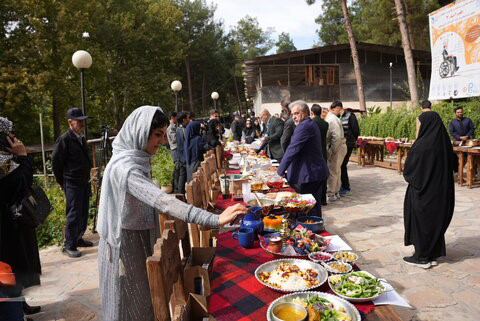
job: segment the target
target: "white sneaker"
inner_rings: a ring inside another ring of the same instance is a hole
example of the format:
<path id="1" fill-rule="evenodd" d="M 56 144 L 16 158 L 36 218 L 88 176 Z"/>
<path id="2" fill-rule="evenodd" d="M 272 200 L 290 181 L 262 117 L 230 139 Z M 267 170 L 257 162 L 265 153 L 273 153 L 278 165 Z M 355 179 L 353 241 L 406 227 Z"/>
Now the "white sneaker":
<path id="1" fill-rule="evenodd" d="M 327 202 L 330 203 L 336 201 L 338 198 L 334 195 L 329 196 L 327 198 Z"/>
<path id="2" fill-rule="evenodd" d="M 433 260 L 430 262 L 431 266 L 437 266 L 438 265 L 438 261 L 434 260 Z"/>

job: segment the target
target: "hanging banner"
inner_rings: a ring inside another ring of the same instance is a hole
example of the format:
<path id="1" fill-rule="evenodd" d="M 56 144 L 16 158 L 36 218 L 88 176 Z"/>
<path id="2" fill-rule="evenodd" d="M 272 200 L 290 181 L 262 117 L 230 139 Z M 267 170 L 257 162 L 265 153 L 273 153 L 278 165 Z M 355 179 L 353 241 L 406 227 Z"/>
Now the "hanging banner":
<path id="1" fill-rule="evenodd" d="M 441 8 L 429 14 L 430 43 L 432 58 L 432 71 L 430 84 L 429 99 L 434 100 L 480 96 L 480 0 L 462 0 Z"/>

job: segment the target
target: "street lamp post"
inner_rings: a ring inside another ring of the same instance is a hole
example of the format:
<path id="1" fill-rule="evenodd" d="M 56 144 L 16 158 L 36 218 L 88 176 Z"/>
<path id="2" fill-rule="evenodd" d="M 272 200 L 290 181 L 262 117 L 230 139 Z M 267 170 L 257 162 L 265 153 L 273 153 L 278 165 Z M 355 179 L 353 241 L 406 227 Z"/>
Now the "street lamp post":
<path id="1" fill-rule="evenodd" d="M 214 109 L 218 108 L 217 107 L 217 100 L 219 99 L 219 95 L 218 92 L 212 92 L 211 95 L 211 97 L 214 102 Z"/>
<path id="2" fill-rule="evenodd" d="M 171 89 L 174 91 L 175 95 L 175 111 L 178 112 L 178 93 L 182 88 L 182 84 L 180 81 L 176 80 L 171 83 Z"/>
<path id="3" fill-rule="evenodd" d="M 80 83 L 81 97 L 82 111 L 85 116 L 87 114 L 86 105 L 84 85 L 84 70 L 89 68 L 92 64 L 92 58 L 90 54 L 86 51 L 82 50 L 78 50 L 73 54 L 72 58 L 72 62 L 75 67 L 80 71 Z M 85 138 L 88 139 L 87 132 L 87 125 L 85 119 Z"/>
<path id="4" fill-rule="evenodd" d="M 393 99 L 392 86 L 392 71 L 393 63 L 391 62 L 389 63 L 390 77 L 390 107 L 392 110 L 392 103 L 393 105 L 392 101 Z"/>

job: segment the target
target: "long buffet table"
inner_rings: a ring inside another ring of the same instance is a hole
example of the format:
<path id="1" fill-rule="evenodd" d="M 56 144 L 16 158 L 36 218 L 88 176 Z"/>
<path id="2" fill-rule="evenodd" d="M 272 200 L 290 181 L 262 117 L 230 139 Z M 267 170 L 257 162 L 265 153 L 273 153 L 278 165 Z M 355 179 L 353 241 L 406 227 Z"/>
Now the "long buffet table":
<path id="1" fill-rule="evenodd" d="M 211 283 L 211 294 L 208 301 L 209 313 L 219 321 L 256 320 L 266 320 L 267 309 L 272 302 L 283 294 L 263 286 L 255 277 L 254 273 L 257 267 L 264 263 L 276 259 L 262 249 L 256 240 L 254 248 L 246 249 L 240 246 L 237 241 L 232 238 L 232 230 L 218 234 Z M 399 321 L 404 319 L 396 312 L 409 309 L 390 306 L 375 306 L 371 301 L 366 303 L 356 303 L 355 305 L 364 320 L 371 321 Z M 220 196 L 215 207 L 221 210 L 228 206 L 238 203 L 231 199 L 223 200 Z M 326 283 L 314 291 L 328 292 L 332 293 Z M 228 171 L 228 174 L 238 173 L 238 171 Z M 330 235 L 327 231 L 321 235 Z"/>
<path id="2" fill-rule="evenodd" d="M 217 248 L 213 268 L 211 285 L 212 293 L 209 298 L 209 313 L 219 321 L 253 320 L 257 321 L 266 319 L 267 309 L 272 302 L 283 294 L 263 286 L 255 277 L 254 273 L 257 267 L 264 263 L 275 259 L 261 248 L 257 241 L 253 249 L 244 249 L 232 237 L 230 232 L 220 233 L 217 239 Z M 354 304 L 361 314 L 362 320 L 373 321 L 379 320 L 384 321 L 398 321 L 403 320 L 392 306 L 374 306 L 372 302 Z M 333 293 L 326 283 L 314 291 Z M 321 235 L 329 235 L 327 231 Z"/>

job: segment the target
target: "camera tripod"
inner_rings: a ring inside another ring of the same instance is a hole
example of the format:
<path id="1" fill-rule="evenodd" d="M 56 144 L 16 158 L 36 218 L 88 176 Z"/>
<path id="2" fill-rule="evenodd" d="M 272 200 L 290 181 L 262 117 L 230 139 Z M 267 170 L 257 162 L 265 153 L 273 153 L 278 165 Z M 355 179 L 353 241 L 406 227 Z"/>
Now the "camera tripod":
<path id="1" fill-rule="evenodd" d="M 106 125 L 102 125 L 102 129 L 100 147 L 99 152 L 100 150 L 99 164 L 97 168 L 96 192 L 95 205 L 95 209 L 96 209 L 93 220 L 93 228 L 92 232 L 96 234 L 96 229 L 98 214 L 98 207 L 102 182 L 103 174 L 104 169 L 109 160 L 112 155 L 112 146 L 108 134 L 109 127 Z"/>

